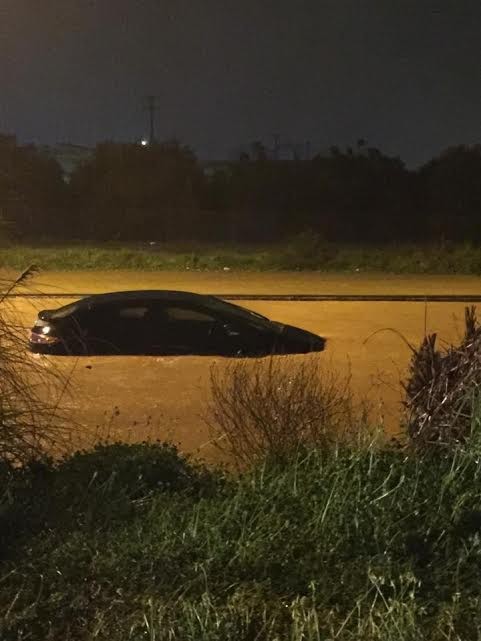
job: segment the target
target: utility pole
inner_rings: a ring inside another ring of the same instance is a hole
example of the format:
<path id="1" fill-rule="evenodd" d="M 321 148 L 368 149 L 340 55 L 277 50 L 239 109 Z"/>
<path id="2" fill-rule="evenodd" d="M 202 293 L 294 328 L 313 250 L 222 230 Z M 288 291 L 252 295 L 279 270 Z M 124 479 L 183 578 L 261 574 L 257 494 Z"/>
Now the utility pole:
<path id="1" fill-rule="evenodd" d="M 155 141 L 155 112 L 158 108 L 157 103 L 157 96 L 153 95 L 150 95 L 145 98 L 144 108 L 149 112 L 149 144 L 153 144 Z"/>
<path id="2" fill-rule="evenodd" d="M 278 160 L 279 158 L 280 141 L 280 137 L 279 134 L 275 134 L 273 135 L 274 143 L 274 156 L 275 160 Z"/>

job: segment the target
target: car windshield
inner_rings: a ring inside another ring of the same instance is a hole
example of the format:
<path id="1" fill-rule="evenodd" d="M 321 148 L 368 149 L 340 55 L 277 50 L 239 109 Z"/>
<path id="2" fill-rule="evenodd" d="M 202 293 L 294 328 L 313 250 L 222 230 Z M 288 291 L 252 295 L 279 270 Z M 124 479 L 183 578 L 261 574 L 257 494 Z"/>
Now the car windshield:
<path id="1" fill-rule="evenodd" d="M 250 322 L 253 322 L 265 327 L 271 324 L 271 321 L 266 317 L 258 313 L 240 306 L 229 303 L 221 299 L 211 296 L 209 299 L 209 306 L 214 310 L 220 313 L 227 314 L 230 316 Z"/>

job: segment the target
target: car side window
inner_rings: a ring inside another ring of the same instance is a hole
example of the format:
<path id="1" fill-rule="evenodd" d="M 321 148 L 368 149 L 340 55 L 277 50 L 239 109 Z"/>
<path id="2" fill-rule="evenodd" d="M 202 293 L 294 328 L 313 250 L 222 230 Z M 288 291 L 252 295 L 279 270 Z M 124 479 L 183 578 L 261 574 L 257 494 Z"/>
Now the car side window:
<path id="1" fill-rule="evenodd" d="M 137 302 L 133 302 L 129 304 L 122 304 L 112 303 L 95 305 L 90 309 L 84 310 L 78 318 L 79 324 L 82 328 L 90 334 L 99 334 L 113 336 L 119 332 L 128 331 L 130 327 L 134 328 L 147 319 L 150 310 L 148 305 Z"/>
<path id="2" fill-rule="evenodd" d="M 149 312 L 150 311 L 148 306 L 132 305 L 134 306 L 121 306 L 118 310 L 117 316 L 122 319 L 129 320 L 144 320 Z"/>
<path id="3" fill-rule="evenodd" d="M 166 306 L 165 311 L 166 317 L 168 321 L 173 322 L 177 321 L 181 322 L 198 323 L 212 323 L 217 321 L 217 318 L 205 311 L 187 307 L 177 306 Z"/>

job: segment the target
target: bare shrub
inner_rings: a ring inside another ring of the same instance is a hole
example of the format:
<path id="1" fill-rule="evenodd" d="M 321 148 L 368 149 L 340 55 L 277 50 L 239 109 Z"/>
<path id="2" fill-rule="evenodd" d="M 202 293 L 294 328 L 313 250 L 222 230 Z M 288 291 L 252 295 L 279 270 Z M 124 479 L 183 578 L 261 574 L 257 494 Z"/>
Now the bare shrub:
<path id="1" fill-rule="evenodd" d="M 212 397 L 206 419 L 214 435 L 216 445 L 242 466 L 267 457 L 283 460 L 302 446 L 325 448 L 353 436 L 359 424 L 359 411 L 354 406 L 350 386 L 350 376 L 342 376 L 321 365 L 318 358 L 312 357 L 300 361 L 287 357 L 272 357 L 268 359 L 236 361 L 222 368 L 214 366 L 211 371 L 211 385 Z"/>
<path id="2" fill-rule="evenodd" d="M 16 463 L 24 463 L 33 459 L 37 459 L 62 448 L 67 438 L 67 431 L 60 410 L 61 397 L 67 388 L 68 380 L 53 367 L 35 360 L 27 351 L 26 329 L 19 325 L 11 308 L 8 296 L 25 285 L 37 269 L 31 266 L 12 282 L 3 283 L 3 289 L 0 293 L 0 460 Z"/>
<path id="3" fill-rule="evenodd" d="M 465 334 L 459 346 L 452 345 L 441 351 L 436 346 L 436 334 L 426 335 L 419 349 L 411 348 L 413 352 L 407 381 L 403 385 L 405 393 L 404 405 L 406 418 L 407 431 L 413 443 L 419 446 L 448 445 L 464 441 L 471 433 L 474 403 L 479 396 L 481 381 L 481 329 L 477 322 L 475 306 L 465 308 Z"/>

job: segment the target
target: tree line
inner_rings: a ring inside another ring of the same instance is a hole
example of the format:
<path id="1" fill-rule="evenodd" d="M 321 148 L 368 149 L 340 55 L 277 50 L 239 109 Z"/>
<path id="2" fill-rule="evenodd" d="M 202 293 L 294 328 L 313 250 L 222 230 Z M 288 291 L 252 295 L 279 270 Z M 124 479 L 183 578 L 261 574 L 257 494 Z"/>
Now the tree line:
<path id="1" fill-rule="evenodd" d="M 451 147 L 415 171 L 409 170 L 399 158 L 390 157 L 361 141 L 353 148 L 342 149 L 335 147 L 308 160 L 294 157 L 290 160 L 273 159 L 261 143 L 255 143 L 235 160 L 207 167 L 199 162 L 192 150 L 176 141 L 142 145 L 106 142 L 97 145 L 90 157 L 79 164 L 67 181 L 57 160 L 37 147 L 18 145 L 14 137 L 0 136 L 0 233 L 16 241 L 41 239 L 65 240 L 172 241 L 275 242 L 309 230 L 332 242 L 384 242 L 481 241 L 481 145 Z"/>

